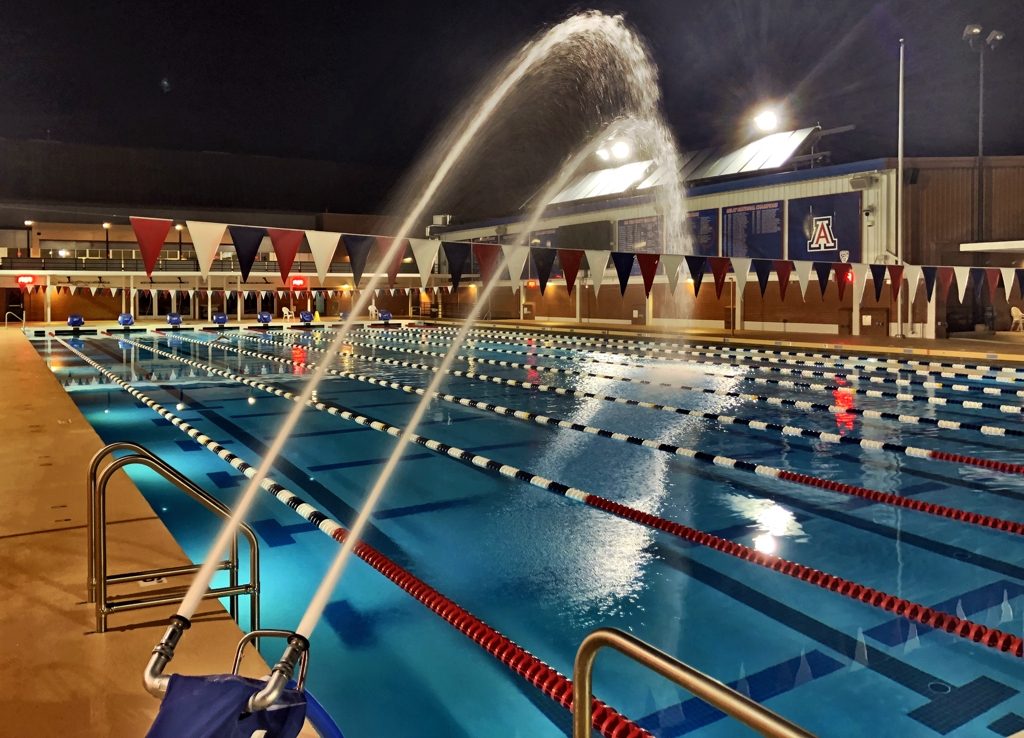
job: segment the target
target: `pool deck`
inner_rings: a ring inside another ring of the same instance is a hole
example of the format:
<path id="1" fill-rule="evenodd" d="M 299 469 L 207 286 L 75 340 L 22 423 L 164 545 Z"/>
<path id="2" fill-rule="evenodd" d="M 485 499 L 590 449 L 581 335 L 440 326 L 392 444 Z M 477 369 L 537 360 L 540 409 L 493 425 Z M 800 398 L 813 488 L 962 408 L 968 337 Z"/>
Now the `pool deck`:
<path id="1" fill-rule="evenodd" d="M 0 387 L 0 415 L 10 432 L 0 450 L 0 466 L 5 472 L 0 487 L 0 569 L 4 577 L 0 611 L 0 634 L 5 662 L 0 672 L 0 709 L 6 714 L 4 734 L 44 736 L 142 736 L 147 732 L 160 703 L 142 688 L 142 673 L 153 647 L 161 636 L 173 607 L 162 607 L 111 615 L 108 633 L 95 633 L 95 610 L 86 600 L 86 474 L 92 455 L 104 445 L 20 329 L 0 329 Z M 131 481 L 120 473 L 114 477 L 108 497 L 108 543 L 111 572 L 187 563 L 185 555 Z M 217 601 L 205 603 L 180 645 L 168 673 L 209 674 L 228 672 L 241 631 Z M 243 664 L 243 674 L 265 676 L 267 665 L 251 649 Z"/>

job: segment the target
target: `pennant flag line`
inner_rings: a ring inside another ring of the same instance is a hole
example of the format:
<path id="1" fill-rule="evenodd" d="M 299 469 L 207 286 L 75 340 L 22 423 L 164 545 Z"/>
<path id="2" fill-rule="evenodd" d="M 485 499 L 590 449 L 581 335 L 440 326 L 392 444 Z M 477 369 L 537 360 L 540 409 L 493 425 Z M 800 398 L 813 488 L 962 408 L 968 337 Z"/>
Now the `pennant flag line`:
<path id="1" fill-rule="evenodd" d="M 303 241 L 304 232 L 299 230 L 268 228 L 267 233 L 271 240 L 272 246 L 275 253 L 282 282 L 287 284 L 295 257 Z"/>
<path id="2" fill-rule="evenodd" d="M 313 257 L 318 278 L 321 284 L 325 281 L 329 268 L 337 249 L 341 237 L 340 233 L 321 231 L 305 230 L 306 239 Z"/>
<path id="3" fill-rule="evenodd" d="M 683 261 L 683 256 L 679 254 L 664 254 L 661 259 L 661 263 L 663 267 L 668 280 L 670 294 L 674 295 L 677 288 L 680 274 L 680 268 Z"/>
<path id="4" fill-rule="evenodd" d="M 409 239 L 410 247 L 419 272 L 421 283 L 421 287 L 425 288 L 428 282 L 435 263 L 438 250 L 440 248 L 441 242 L 435 239 L 426 239 L 415 238 Z"/>
<path id="5" fill-rule="evenodd" d="M 595 293 L 597 296 L 603 282 L 611 252 L 606 250 L 585 250 L 589 272 Z"/>
<path id="6" fill-rule="evenodd" d="M 530 247 L 522 245 L 503 245 L 502 250 L 504 254 L 511 281 L 511 287 L 514 292 L 520 289 L 522 285 L 522 275 L 525 268 L 526 262 L 530 255 Z"/>
<path id="7" fill-rule="evenodd" d="M 147 276 L 151 277 L 173 221 L 169 219 L 148 218 L 133 216 L 129 219 L 139 246 Z"/>
<path id="8" fill-rule="evenodd" d="M 634 258 L 633 252 L 611 252 L 611 257 L 617 274 L 621 295 L 624 296 L 632 269 Z"/>
<path id="9" fill-rule="evenodd" d="M 571 295 L 575 284 L 584 253 L 583 251 L 572 249 L 558 249 L 558 256 L 566 283 L 567 293 Z"/>
<path id="10" fill-rule="evenodd" d="M 660 260 L 660 254 L 653 253 L 635 254 L 640 268 L 645 292 L 645 296 L 649 297 L 652 289 L 655 276 Z"/>
<path id="11" fill-rule="evenodd" d="M 448 265 L 449 272 L 451 279 L 451 289 L 457 289 L 458 287 L 469 256 L 470 250 L 469 244 L 460 242 L 442 242 L 442 245 Z"/>
<path id="12" fill-rule="evenodd" d="M 533 247 L 531 250 L 531 255 L 538 277 L 541 295 L 545 293 L 546 287 L 548 283 L 553 266 L 554 260 L 557 253 L 555 249 L 543 247 Z"/>

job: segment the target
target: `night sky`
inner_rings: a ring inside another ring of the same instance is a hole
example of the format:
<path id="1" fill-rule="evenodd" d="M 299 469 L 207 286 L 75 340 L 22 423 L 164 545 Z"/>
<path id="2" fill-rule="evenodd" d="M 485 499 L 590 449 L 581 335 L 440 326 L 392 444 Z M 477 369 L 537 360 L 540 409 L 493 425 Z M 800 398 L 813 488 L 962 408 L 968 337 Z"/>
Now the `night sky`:
<path id="1" fill-rule="evenodd" d="M 328 159 L 375 166 L 397 182 L 458 101 L 476 88 L 489 71 L 541 29 L 585 7 L 623 13 L 648 43 L 661 74 L 665 115 L 684 149 L 740 140 L 751 111 L 763 99 L 785 100 L 792 127 L 820 122 L 825 128 L 855 123 L 857 130 L 826 142 L 836 161 L 895 155 L 898 37 L 907 39 L 907 155 L 973 155 L 976 150 L 978 56 L 959 38 L 968 21 L 1005 31 L 1006 41 L 986 58 L 986 154 L 1024 154 L 1024 2 L 1020 0 L 915 0 L 800 2 L 793 0 L 681 0 L 563 3 L 552 0 L 328 3 L 134 2 L 79 3 L 5 0 L 0 25 L 0 136 L 163 148 L 228 151 Z M 517 177 L 543 176 L 545 169 L 520 165 Z M 544 158 L 559 153 L 540 146 Z"/>

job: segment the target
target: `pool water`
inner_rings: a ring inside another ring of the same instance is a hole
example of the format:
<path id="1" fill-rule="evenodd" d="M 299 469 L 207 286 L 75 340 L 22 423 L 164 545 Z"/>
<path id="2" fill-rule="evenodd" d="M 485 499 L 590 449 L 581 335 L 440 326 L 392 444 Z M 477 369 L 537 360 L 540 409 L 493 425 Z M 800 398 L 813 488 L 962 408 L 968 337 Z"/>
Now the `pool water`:
<path id="1" fill-rule="evenodd" d="M 1021 659 L 907 621 L 872 607 L 417 446 L 409 446 L 364 537 L 370 544 L 567 676 L 580 640 L 597 626 L 621 628 L 762 702 L 820 736 L 996 736 L 1024 729 Z M 704 531 L 1020 636 L 1024 630 L 1024 552 L 1017 535 L 679 457 L 642 446 L 435 400 L 418 433 Z M 350 738 L 389 736 L 558 736 L 568 734 L 569 714 L 370 567 L 353 562 L 312 638 L 309 685 Z M 770 405 L 747 398 L 680 390 L 657 383 L 763 395 L 1021 429 L 1019 414 L 754 383 L 754 378 L 785 378 L 758 355 L 647 358 L 641 347 L 583 347 L 523 331 L 463 347 L 455 368 L 494 376 L 1009 462 L 1020 461 L 1021 438 Z M 664 411 L 450 376 L 443 391 L 481 401 L 1012 520 L 1024 521 L 1024 476 L 769 432 Z M 329 335 L 228 333 L 224 339 L 189 331 L 176 336 L 76 339 L 76 348 L 250 463 L 257 463 L 294 403 L 146 350 L 146 345 L 298 393 L 309 369 L 238 353 L 235 348 L 300 362 L 321 362 Z M 38 339 L 37 348 L 103 440 L 141 442 L 230 506 L 245 488 L 242 475 L 108 380 L 54 339 Z M 270 476 L 341 523 L 348 526 L 396 441 L 391 436 L 308 407 Z M 261 543 L 263 627 L 294 628 L 338 545 L 270 495 L 263 495 L 249 517 Z M 733 736 L 744 730 L 664 680 L 609 651 L 597 659 L 594 694 L 657 736 Z M 407 351 L 444 352 L 450 333 L 366 331 L 354 334 L 354 352 L 331 365 L 339 370 L 424 388 L 431 372 L 360 357 L 437 366 L 439 358 Z M 146 471 L 131 474 L 188 555 L 200 561 L 215 533 L 216 521 Z M 412 413 L 417 395 L 334 376 L 322 383 L 317 397 L 401 427 Z M 970 385 L 972 392 L 847 381 L 847 386 L 1013 405 L 1019 381 L 989 378 L 936 380 Z M 654 385 L 488 365 L 473 357 L 651 380 Z M 273 641 L 262 648 L 270 661 L 281 653 Z M 985 388 L 1003 388 L 1004 397 L 985 396 Z M 836 384 L 829 377 L 799 381 Z"/>

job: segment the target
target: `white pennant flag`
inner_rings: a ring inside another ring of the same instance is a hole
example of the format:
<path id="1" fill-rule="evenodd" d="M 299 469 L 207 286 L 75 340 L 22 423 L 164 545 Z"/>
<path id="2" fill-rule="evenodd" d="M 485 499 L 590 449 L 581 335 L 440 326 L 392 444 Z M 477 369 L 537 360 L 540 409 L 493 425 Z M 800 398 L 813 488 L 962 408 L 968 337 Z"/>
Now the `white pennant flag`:
<path id="1" fill-rule="evenodd" d="M 520 289 L 522 284 L 522 275 L 530 250 L 528 246 L 503 245 L 502 247 L 509 271 L 511 279 L 511 287 L 514 292 Z"/>
<path id="2" fill-rule="evenodd" d="M 226 229 L 226 224 L 195 221 L 186 221 L 189 232 L 197 258 L 200 271 L 204 279 L 208 278 L 209 272 L 222 240 Z"/>
<path id="3" fill-rule="evenodd" d="M 732 257 L 731 260 L 735 275 L 737 293 L 742 296 L 745 287 L 748 280 L 750 267 L 752 259 L 747 257 Z"/>
<path id="4" fill-rule="evenodd" d="M 73 296 L 77 290 L 77 285 L 71 285 L 69 286 L 70 292 Z"/>
<path id="5" fill-rule="evenodd" d="M 251 295 L 251 291 L 247 291 L 249 290 L 243 292 L 244 298 L 244 299 L 248 299 L 250 296 Z"/>
<path id="6" fill-rule="evenodd" d="M 1003 282 L 1005 297 L 1008 301 L 1011 295 L 1016 274 L 1016 269 L 1013 267 L 1004 267 L 1000 269 Z"/>
<path id="7" fill-rule="evenodd" d="M 130 291 L 130 296 L 133 300 L 134 299 L 139 289 L 133 288 Z"/>
<path id="8" fill-rule="evenodd" d="M 861 304 L 867 281 L 868 265 L 863 263 L 855 263 L 851 265 L 854 278 L 854 293 L 853 304 L 857 305 Z"/>
<path id="9" fill-rule="evenodd" d="M 409 241 L 419 273 L 422 287 L 426 287 L 433 268 L 441 241 L 436 239 L 430 239 L 410 238 Z"/>
<path id="10" fill-rule="evenodd" d="M 283 299 L 283 298 L 285 294 L 285 290 L 279 290 L 277 291 L 278 297 L 279 299 Z"/>
<path id="11" fill-rule="evenodd" d="M 91 286 L 90 288 L 92 296 L 96 296 L 97 292 L 102 288 L 95 286 Z"/>
<path id="12" fill-rule="evenodd" d="M 660 262 L 664 269 L 668 279 L 670 294 L 675 293 L 680 275 L 680 266 L 684 259 L 683 255 L 677 254 L 662 254 Z"/>
<path id="13" fill-rule="evenodd" d="M 306 230 L 305 234 L 316 265 L 317 275 L 322 285 L 324 281 L 341 237 L 340 233 Z"/>
<path id="14" fill-rule="evenodd" d="M 916 295 L 919 282 L 923 275 L 921 266 L 904 264 L 904 277 L 907 281 L 907 290 L 906 294 L 910 305 L 913 305 Z"/>
<path id="15" fill-rule="evenodd" d="M 802 298 L 806 300 L 806 292 L 809 282 L 810 273 L 813 267 L 813 262 L 809 261 L 793 261 L 794 269 L 800 286 Z"/>
<path id="16" fill-rule="evenodd" d="M 269 292 L 268 290 L 264 290 L 260 292 L 260 295 L 262 299 L 267 299 Z"/>
<path id="17" fill-rule="evenodd" d="M 116 297 L 119 289 L 120 288 L 115 287 L 111 288 L 112 297 Z"/>
<path id="18" fill-rule="evenodd" d="M 208 300 L 212 298 L 213 292 L 214 291 L 209 289 L 207 290 L 206 291 L 206 295 Z"/>
<path id="19" fill-rule="evenodd" d="M 970 266 L 953 266 L 959 297 L 960 304 L 963 304 L 966 292 L 970 279 Z"/>
<path id="20" fill-rule="evenodd" d="M 610 258 L 610 251 L 606 250 L 585 250 L 589 270 L 595 293 L 598 294 L 603 281 L 608 262 Z"/>

